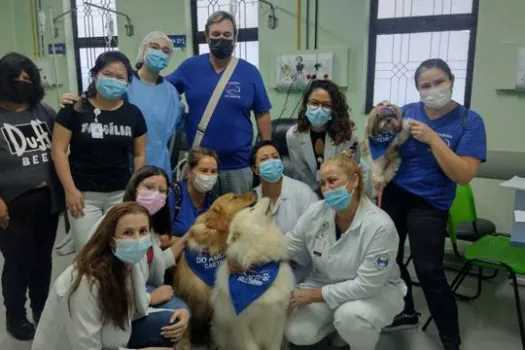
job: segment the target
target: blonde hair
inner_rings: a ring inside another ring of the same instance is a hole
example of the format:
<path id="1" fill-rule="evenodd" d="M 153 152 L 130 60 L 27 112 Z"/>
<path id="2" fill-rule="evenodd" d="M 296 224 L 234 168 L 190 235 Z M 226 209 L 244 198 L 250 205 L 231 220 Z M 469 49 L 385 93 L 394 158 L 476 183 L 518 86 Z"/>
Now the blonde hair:
<path id="1" fill-rule="evenodd" d="M 351 152 L 347 150 L 334 156 L 325 161 L 323 164 L 325 164 L 328 162 L 332 162 L 338 166 L 348 177 L 349 179 L 355 174 L 357 174 L 359 178 L 357 188 L 354 189 L 358 199 L 361 200 L 363 196 L 365 191 L 364 187 L 364 183 L 362 173 L 358 163 L 354 159 Z"/>

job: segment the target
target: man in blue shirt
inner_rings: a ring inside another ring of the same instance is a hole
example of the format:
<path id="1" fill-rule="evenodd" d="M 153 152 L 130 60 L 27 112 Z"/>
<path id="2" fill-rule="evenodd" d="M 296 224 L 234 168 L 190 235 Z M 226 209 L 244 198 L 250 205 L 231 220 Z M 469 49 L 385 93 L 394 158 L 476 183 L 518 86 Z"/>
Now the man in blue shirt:
<path id="1" fill-rule="evenodd" d="M 237 66 L 225 88 L 211 117 L 200 146 L 212 149 L 219 155 L 220 169 L 216 192 L 222 194 L 230 192 L 239 193 L 251 190 L 253 176 L 248 163 L 253 139 L 253 129 L 251 121 L 251 112 L 253 111 L 260 136 L 264 140 L 271 139 L 271 118 L 270 113 L 271 105 L 260 73 L 256 67 L 240 58 Z M 205 36 L 210 48 L 210 53 L 192 57 L 184 61 L 175 72 L 165 78 L 177 88 L 180 94 L 185 93 L 186 99 L 189 109 L 189 116 L 186 122 L 186 132 L 189 145 L 193 144 L 199 122 L 217 84 L 232 58 L 237 32 L 233 16 L 227 12 L 219 11 L 208 18 L 205 28 Z"/>

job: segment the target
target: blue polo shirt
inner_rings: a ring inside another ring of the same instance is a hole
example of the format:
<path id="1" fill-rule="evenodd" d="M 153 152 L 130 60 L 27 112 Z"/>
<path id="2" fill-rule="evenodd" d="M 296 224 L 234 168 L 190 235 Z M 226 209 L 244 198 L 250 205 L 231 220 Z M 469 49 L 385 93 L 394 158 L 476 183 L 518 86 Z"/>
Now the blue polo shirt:
<path id="1" fill-rule="evenodd" d="M 393 182 L 407 191 L 423 198 L 431 205 L 442 210 L 448 210 L 451 206 L 456 192 L 456 183 L 449 179 L 441 169 L 430 148 L 427 144 L 422 143 L 411 137 L 399 148 L 402 162 Z M 482 162 L 486 161 L 487 146 L 485 128 L 482 118 L 475 112 L 459 105 L 452 111 L 438 119 L 432 121 L 427 117 L 422 102 L 405 105 L 402 110 L 406 117 L 425 123 L 433 129 L 457 155 L 470 157 L 478 159 Z"/>
<path id="2" fill-rule="evenodd" d="M 205 197 L 203 208 L 199 210 L 194 206 L 189 193 L 188 188 L 187 180 L 183 180 L 178 183 L 180 190 L 182 199 L 180 201 L 180 207 L 176 216 L 171 218 L 172 222 L 172 234 L 181 238 L 186 233 L 194 223 L 197 217 L 208 210 L 214 201 L 213 193 L 208 192 Z M 170 209 L 170 213 L 174 213 L 176 204 L 175 191 L 171 187 L 168 196 L 168 204 Z"/>
<path id="3" fill-rule="evenodd" d="M 238 64 L 216 107 L 202 141 L 201 146 L 212 149 L 218 153 L 221 169 L 239 169 L 249 167 L 249 157 L 253 139 L 253 128 L 251 120 L 251 112 L 257 115 L 267 112 L 272 108 L 260 73 L 256 67 L 243 59 L 239 59 Z M 189 145 L 193 143 L 198 125 L 210 98 L 223 72 L 216 73 L 210 62 L 209 53 L 188 58 L 180 65 L 175 72 L 165 78 L 174 85 L 180 93 L 184 93 L 189 110 L 189 116 L 185 126 Z"/>

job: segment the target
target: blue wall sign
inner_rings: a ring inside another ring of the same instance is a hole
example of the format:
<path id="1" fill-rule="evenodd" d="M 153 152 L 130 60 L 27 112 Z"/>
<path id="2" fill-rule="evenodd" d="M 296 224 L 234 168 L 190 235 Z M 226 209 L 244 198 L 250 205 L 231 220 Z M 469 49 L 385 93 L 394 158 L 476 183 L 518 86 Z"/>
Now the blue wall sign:
<path id="1" fill-rule="evenodd" d="M 65 55 L 66 51 L 66 44 L 64 43 L 57 43 L 53 44 L 49 44 L 48 47 L 48 51 L 50 55 L 55 55 L 53 54 L 60 55 Z"/>
<path id="2" fill-rule="evenodd" d="M 187 46 L 186 39 L 186 35 L 169 35 L 168 37 L 171 39 L 175 48 L 184 48 Z"/>

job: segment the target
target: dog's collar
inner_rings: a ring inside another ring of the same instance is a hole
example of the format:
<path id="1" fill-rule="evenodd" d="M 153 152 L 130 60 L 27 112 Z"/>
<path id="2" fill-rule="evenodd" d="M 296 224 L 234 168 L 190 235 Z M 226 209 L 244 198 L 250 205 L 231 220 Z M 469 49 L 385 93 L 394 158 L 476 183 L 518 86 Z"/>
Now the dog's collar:
<path id="1" fill-rule="evenodd" d="M 395 138 L 396 135 L 392 133 L 382 133 L 375 138 L 369 137 L 369 147 L 372 160 L 375 160 L 382 157 Z"/>
<path id="2" fill-rule="evenodd" d="M 380 134 L 374 138 L 371 139 L 371 141 L 377 144 L 387 144 L 389 145 L 393 140 L 395 136 L 393 133 L 389 132 L 385 132 Z"/>

